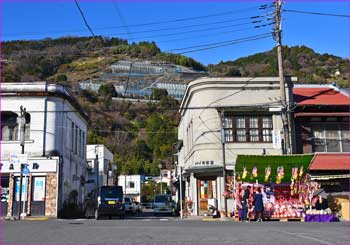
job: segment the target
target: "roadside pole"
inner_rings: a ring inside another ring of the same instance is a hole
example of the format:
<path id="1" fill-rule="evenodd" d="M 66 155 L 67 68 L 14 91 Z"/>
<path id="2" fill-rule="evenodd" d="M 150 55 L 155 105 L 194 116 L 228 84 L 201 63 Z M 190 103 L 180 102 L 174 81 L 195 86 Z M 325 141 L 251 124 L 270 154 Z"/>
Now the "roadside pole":
<path id="1" fill-rule="evenodd" d="M 22 105 L 20 108 L 20 117 L 17 118 L 17 123 L 18 123 L 20 128 L 19 133 L 20 131 L 19 138 L 20 143 L 22 150 L 21 148 L 21 152 L 22 156 L 24 154 L 25 138 L 25 122 L 26 108 L 22 108 L 24 107 Z M 21 161 L 20 163 L 20 178 L 19 193 L 18 212 L 18 220 L 22 219 L 21 218 L 21 211 L 22 193 L 22 177 L 23 179 L 22 171 L 23 167 L 24 169 L 24 165 Z"/>
<path id="2" fill-rule="evenodd" d="M 179 180 L 180 188 L 180 209 L 181 219 L 183 219 L 183 204 L 182 189 L 182 173 L 183 169 L 182 171 L 182 166 L 180 166 L 180 182 Z"/>
<path id="3" fill-rule="evenodd" d="M 98 147 L 96 144 L 95 149 L 95 161 L 96 177 L 96 181 L 97 193 L 99 196 L 99 164 L 97 147 Z"/>
<path id="4" fill-rule="evenodd" d="M 282 38 L 281 31 L 282 33 L 281 20 L 281 12 L 282 0 L 275 0 L 275 28 L 274 39 L 276 40 L 278 64 L 278 68 L 280 84 L 281 103 L 283 108 L 282 111 L 283 133 L 284 137 L 285 151 L 286 154 L 291 154 L 292 152 L 291 142 L 290 135 L 291 118 L 290 111 L 289 102 L 287 103 L 285 87 L 286 83 L 284 75 L 283 63 L 282 50 Z M 288 90 L 289 92 L 289 85 L 287 85 Z"/>
<path id="5" fill-rule="evenodd" d="M 224 182 L 223 193 L 227 194 L 226 193 L 227 188 L 226 183 L 226 178 L 227 180 L 226 173 L 226 166 L 225 149 L 225 138 L 224 125 L 225 121 L 224 116 L 224 110 L 222 110 L 221 113 L 221 135 L 222 151 L 223 169 L 223 184 Z M 227 217 L 227 199 L 225 194 L 224 196 L 224 209 L 225 217 Z"/>

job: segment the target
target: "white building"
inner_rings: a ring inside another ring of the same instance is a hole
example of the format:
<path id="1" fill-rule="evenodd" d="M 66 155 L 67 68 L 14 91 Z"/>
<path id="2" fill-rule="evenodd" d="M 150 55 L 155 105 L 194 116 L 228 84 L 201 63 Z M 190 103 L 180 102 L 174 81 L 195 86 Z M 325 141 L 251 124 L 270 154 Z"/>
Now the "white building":
<path id="1" fill-rule="evenodd" d="M 202 78 L 189 83 L 180 107 L 181 118 L 178 129 L 178 164 L 176 172 L 178 179 L 181 167 L 185 178 L 185 197 L 193 201 L 193 215 L 199 215 L 207 212 L 209 199 L 217 199 L 219 209 L 224 210 L 224 198 L 222 194 L 224 189 L 223 172 L 223 162 L 226 166 L 226 173 L 232 176 L 237 154 L 252 154 L 256 155 L 265 154 L 277 155 L 282 153 L 283 126 L 280 113 L 281 109 L 280 100 L 279 79 L 274 77 L 266 77 L 262 78 Z M 289 91 L 286 87 L 288 99 Z"/>
<path id="2" fill-rule="evenodd" d="M 113 155 L 107 147 L 103 145 L 87 145 L 86 151 L 87 153 L 87 160 L 89 168 L 88 169 L 88 180 L 89 184 L 87 185 L 88 193 L 97 187 L 97 183 L 99 187 L 107 185 L 112 185 L 114 182 L 114 175 L 116 170 L 116 166 L 113 162 Z M 112 176 L 109 176 L 109 171 L 112 171 Z M 99 169 L 97 175 L 97 168 Z M 97 176 L 99 177 L 97 181 Z"/>
<path id="3" fill-rule="evenodd" d="M 40 82 L 31 83 L 4 83 L 0 86 L 2 91 L 1 106 L 1 184 L 2 190 L 8 188 L 7 215 L 11 216 L 17 214 L 18 206 L 18 195 L 14 195 L 14 189 L 18 194 L 20 163 L 11 163 L 10 155 L 17 156 L 21 153 L 21 147 L 18 140 L 19 130 L 17 119 L 20 114 L 20 106 L 26 108 L 25 148 L 23 152 L 27 155 L 30 172 L 28 191 L 24 197 L 28 202 L 27 214 L 36 215 L 58 216 L 59 211 L 62 211 L 63 203 L 69 201 L 82 205 L 85 194 L 85 188 L 84 184 L 87 176 L 86 151 L 87 119 L 86 115 L 72 94 L 64 86 Z M 14 188 L 14 181 L 18 182 Z"/>
<path id="4" fill-rule="evenodd" d="M 124 195 L 127 195 L 133 197 L 134 200 L 138 202 L 141 202 L 142 198 L 142 176 L 140 175 L 122 175 L 118 176 L 118 186 L 122 186 L 123 187 Z"/>

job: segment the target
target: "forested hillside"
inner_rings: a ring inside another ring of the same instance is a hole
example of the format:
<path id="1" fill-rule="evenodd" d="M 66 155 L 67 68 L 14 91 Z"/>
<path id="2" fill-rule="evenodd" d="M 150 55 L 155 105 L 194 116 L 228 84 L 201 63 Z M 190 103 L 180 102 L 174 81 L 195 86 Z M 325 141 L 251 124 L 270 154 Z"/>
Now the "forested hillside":
<path id="1" fill-rule="evenodd" d="M 290 76 L 296 76 L 298 79 L 298 83 L 329 83 L 336 81 L 340 86 L 345 88 L 349 86 L 349 60 L 329 54 L 320 54 L 305 46 L 296 46 L 292 47 L 284 46 L 282 50 L 282 54 L 284 62 L 285 75 Z M 209 71 L 214 75 L 227 76 L 278 76 L 276 48 L 272 50 L 244 57 L 238 59 L 233 61 L 221 62 L 218 64 L 213 64 L 208 66 Z"/>

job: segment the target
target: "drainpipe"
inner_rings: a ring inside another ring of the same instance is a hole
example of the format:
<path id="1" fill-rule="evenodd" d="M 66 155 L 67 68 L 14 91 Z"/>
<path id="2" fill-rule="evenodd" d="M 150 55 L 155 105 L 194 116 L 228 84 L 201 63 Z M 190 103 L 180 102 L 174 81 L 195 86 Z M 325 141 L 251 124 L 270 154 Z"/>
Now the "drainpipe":
<path id="1" fill-rule="evenodd" d="M 46 154 L 46 138 L 47 122 L 47 116 L 48 98 L 47 92 L 48 90 L 47 86 L 47 82 L 45 82 L 45 91 L 46 97 L 45 97 L 44 114 L 44 121 L 43 138 L 43 149 L 42 156 L 45 156 Z"/>
<path id="2" fill-rule="evenodd" d="M 59 212 L 61 209 L 62 191 L 62 172 L 63 174 L 62 168 L 63 162 L 63 158 L 60 154 L 59 156 L 57 169 L 56 176 L 57 180 L 56 181 L 56 201 L 56 217 L 59 217 Z"/>

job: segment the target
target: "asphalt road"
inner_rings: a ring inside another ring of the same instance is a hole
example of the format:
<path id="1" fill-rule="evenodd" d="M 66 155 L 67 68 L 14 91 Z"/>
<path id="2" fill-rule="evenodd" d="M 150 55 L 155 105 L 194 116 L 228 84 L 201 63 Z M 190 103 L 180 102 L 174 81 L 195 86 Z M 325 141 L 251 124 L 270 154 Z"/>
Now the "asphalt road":
<path id="1" fill-rule="evenodd" d="M 145 215 L 127 218 L 123 220 L 115 219 L 95 220 L 91 219 L 87 220 L 83 219 L 72 220 L 50 219 L 48 220 L 2 221 L 2 239 L 1 244 L 166 244 L 186 244 L 190 243 L 213 244 L 337 244 L 350 244 L 350 226 L 349 222 L 327 223 L 274 222 L 254 223 L 256 222 L 244 223 L 229 221 L 225 221 L 181 220 L 176 217 L 157 217 Z"/>

